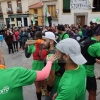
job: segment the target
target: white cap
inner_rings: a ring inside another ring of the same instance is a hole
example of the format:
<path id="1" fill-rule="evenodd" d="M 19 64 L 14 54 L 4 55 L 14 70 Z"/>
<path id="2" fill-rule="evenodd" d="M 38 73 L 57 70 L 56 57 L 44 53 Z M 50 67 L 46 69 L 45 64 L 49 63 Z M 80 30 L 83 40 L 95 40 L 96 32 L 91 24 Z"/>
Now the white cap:
<path id="1" fill-rule="evenodd" d="M 87 61 L 86 60 L 81 53 L 81 49 L 79 43 L 74 39 L 69 38 L 65 39 L 61 41 L 57 44 L 56 48 L 63 53 L 64 53 L 70 56 L 70 57 L 73 61 L 75 63 L 78 65 L 81 65 L 86 63 Z"/>
<path id="2" fill-rule="evenodd" d="M 57 43 L 55 34 L 52 32 L 45 32 L 45 36 L 42 37 L 47 38 L 53 40 Z"/>
<path id="3" fill-rule="evenodd" d="M 92 23 L 96 23 L 96 19 L 92 19 Z"/>

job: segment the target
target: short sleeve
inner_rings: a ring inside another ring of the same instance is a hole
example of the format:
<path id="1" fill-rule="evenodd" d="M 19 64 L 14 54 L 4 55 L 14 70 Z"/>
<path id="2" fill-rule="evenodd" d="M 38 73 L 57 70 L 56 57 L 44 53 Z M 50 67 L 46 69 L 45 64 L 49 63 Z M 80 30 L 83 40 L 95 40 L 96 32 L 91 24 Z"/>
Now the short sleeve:
<path id="1" fill-rule="evenodd" d="M 66 86 L 66 88 L 64 84 L 60 89 L 58 94 L 55 100 L 75 100 L 75 93 L 74 89 L 70 86 Z"/>
<path id="2" fill-rule="evenodd" d="M 20 86 L 24 86 L 33 84 L 36 79 L 36 71 L 32 70 L 29 70 L 21 67 L 20 69 L 19 67 L 19 84 Z"/>
<path id="3" fill-rule="evenodd" d="M 89 54 L 94 57 L 100 57 L 100 43 L 96 43 L 94 44 L 90 46 L 89 45 L 88 52 Z"/>
<path id="4" fill-rule="evenodd" d="M 64 37 L 64 39 L 69 38 L 69 35 L 67 33 Z"/>
<path id="5" fill-rule="evenodd" d="M 28 48 L 28 53 L 33 53 L 37 50 L 36 49 L 35 45 L 30 45 Z"/>

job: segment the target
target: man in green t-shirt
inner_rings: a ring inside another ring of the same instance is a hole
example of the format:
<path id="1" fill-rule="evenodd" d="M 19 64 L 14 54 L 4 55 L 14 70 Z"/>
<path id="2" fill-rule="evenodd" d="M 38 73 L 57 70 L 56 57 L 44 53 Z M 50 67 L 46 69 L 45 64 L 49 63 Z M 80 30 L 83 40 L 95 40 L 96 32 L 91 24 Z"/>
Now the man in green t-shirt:
<path id="1" fill-rule="evenodd" d="M 57 92 L 58 85 L 60 80 L 62 76 L 55 75 L 57 74 L 55 73 L 59 70 L 60 66 L 58 65 L 58 61 L 56 60 L 52 66 L 52 67 L 49 77 L 47 81 L 47 88 L 45 98 L 45 100 L 49 100 L 52 99 L 53 95 Z M 51 54 L 55 53 L 55 44 L 57 43 L 56 40 L 54 33 L 50 32 L 45 32 L 45 36 L 43 36 L 43 44 L 42 42 L 43 48 L 48 49 L 49 57 L 50 55 Z"/>
<path id="2" fill-rule="evenodd" d="M 81 55 L 81 50 L 80 46 L 76 40 L 69 38 L 67 39 L 65 39 L 59 42 L 56 47 L 57 48 L 56 53 L 56 55 L 57 59 L 61 59 L 65 61 L 66 65 L 65 63 L 65 71 L 59 83 L 57 94 L 55 94 L 53 100 L 85 100 L 86 88 L 86 71 L 84 67 L 81 65 L 87 62 L 86 61 L 82 54 Z M 67 42 L 67 46 L 66 44 Z"/>
<path id="3" fill-rule="evenodd" d="M 22 87 L 25 86 L 33 84 L 33 82 L 37 81 L 41 81 L 42 80 L 47 79 L 47 78 L 49 74 L 51 69 L 52 63 L 53 62 L 56 60 L 54 55 L 48 58 L 47 56 L 47 61 L 48 61 L 46 66 L 41 70 L 43 71 L 38 71 L 30 70 L 20 67 L 9 68 L 8 70 L 8 68 L 6 69 L 4 65 L 4 61 L 0 50 L 0 100 L 23 100 L 23 94 Z"/>
<path id="4" fill-rule="evenodd" d="M 87 89 L 89 93 L 89 100 L 96 100 L 96 95 L 97 85 L 95 76 L 94 71 L 94 67 L 96 62 L 99 63 L 100 59 L 100 25 L 96 26 L 96 28 L 94 30 L 95 34 L 94 37 L 91 38 L 91 40 L 97 41 L 95 43 L 89 46 L 86 52 L 88 53 L 88 56 L 84 58 L 88 59 L 87 60 L 87 63 L 85 64 L 84 65 L 85 68 L 87 73 Z"/>
<path id="5" fill-rule="evenodd" d="M 56 40 L 60 41 L 64 39 L 69 38 L 69 36 L 65 31 L 65 27 L 62 25 L 60 25 L 57 27 L 58 39 Z"/>

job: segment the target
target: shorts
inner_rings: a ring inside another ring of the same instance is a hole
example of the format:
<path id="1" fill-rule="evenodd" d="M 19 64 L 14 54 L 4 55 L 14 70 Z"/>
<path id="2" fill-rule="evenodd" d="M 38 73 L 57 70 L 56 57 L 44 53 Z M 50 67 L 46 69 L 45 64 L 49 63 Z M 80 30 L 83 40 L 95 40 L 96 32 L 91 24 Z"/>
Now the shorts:
<path id="1" fill-rule="evenodd" d="M 93 77 L 89 77 L 87 76 L 86 89 L 90 91 L 93 90 L 95 90 L 96 92 L 97 88 L 97 84 L 95 76 Z"/>

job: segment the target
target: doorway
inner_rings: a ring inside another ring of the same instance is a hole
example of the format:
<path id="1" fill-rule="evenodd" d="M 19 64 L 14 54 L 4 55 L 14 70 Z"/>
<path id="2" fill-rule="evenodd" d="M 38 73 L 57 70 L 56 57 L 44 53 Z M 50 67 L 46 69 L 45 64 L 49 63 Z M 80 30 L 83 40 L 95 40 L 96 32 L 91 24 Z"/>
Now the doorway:
<path id="1" fill-rule="evenodd" d="M 80 24 L 82 26 L 86 25 L 85 24 L 85 16 L 77 16 L 76 19 L 76 24 Z"/>
<path id="2" fill-rule="evenodd" d="M 27 19 L 28 18 L 24 18 L 24 26 L 28 26 Z"/>

